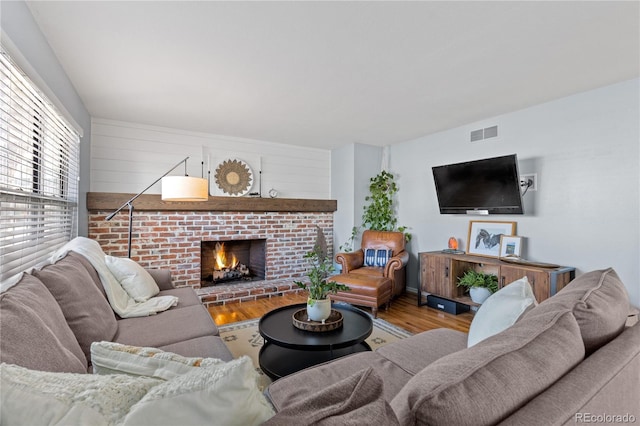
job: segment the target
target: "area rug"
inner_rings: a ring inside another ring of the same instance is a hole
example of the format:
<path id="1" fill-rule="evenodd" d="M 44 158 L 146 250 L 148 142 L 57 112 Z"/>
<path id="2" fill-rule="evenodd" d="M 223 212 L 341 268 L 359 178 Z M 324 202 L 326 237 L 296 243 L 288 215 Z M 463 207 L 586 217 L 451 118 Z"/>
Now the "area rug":
<path id="1" fill-rule="evenodd" d="M 264 342 L 258 331 L 258 326 L 259 318 L 250 320 L 219 326 L 220 335 L 235 358 L 245 355 L 251 358 L 256 369 L 261 375 L 261 387 L 266 386 L 270 381 L 268 377 L 261 372 L 258 359 L 259 351 Z M 410 332 L 387 322 L 379 318 L 373 319 L 373 329 L 372 333 L 366 340 L 370 347 L 374 350 L 394 341 L 408 337 L 412 335 Z"/>

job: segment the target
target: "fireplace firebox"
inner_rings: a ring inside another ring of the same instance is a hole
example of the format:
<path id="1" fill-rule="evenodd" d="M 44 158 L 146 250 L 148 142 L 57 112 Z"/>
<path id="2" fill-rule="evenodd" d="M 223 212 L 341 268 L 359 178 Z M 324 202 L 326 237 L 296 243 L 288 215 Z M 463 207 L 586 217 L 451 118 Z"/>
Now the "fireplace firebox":
<path id="1" fill-rule="evenodd" d="M 266 239 L 253 239 L 249 240 L 235 240 L 201 241 L 201 286 L 211 286 L 221 284 L 230 284 L 265 279 L 265 265 Z"/>

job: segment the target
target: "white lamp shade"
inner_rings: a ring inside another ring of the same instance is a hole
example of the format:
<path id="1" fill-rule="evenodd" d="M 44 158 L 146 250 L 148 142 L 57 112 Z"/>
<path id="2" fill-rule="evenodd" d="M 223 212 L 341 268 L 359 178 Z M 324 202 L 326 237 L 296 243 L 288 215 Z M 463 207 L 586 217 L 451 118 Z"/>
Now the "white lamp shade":
<path id="1" fill-rule="evenodd" d="M 167 176 L 162 178 L 162 195 L 161 197 L 163 201 L 208 201 L 208 183 L 206 179 L 186 176 Z"/>

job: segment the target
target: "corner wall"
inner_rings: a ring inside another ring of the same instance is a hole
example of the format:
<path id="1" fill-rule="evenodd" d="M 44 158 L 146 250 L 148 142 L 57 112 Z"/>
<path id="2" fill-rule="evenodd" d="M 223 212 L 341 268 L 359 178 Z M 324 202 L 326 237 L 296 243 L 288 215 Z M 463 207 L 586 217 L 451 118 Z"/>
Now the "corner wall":
<path id="1" fill-rule="evenodd" d="M 525 237 L 524 258 L 576 267 L 578 275 L 594 269 L 613 267 L 627 287 L 633 305 L 640 306 L 640 196 L 640 117 L 640 79 L 634 79 L 485 120 L 391 146 L 391 171 L 397 172 L 399 188 L 398 201 L 399 223 L 408 225 L 413 236 L 409 247 L 412 254 L 408 272 L 408 286 L 418 288 L 418 271 L 417 252 L 445 249 L 449 236 L 457 237 L 466 246 L 469 220 L 517 221 L 517 235 Z M 440 215 L 431 170 L 432 166 L 508 154 L 517 153 L 521 173 L 538 173 L 538 192 L 525 194 L 525 215 L 479 217 L 460 215 Z M 468 141 L 471 130 L 487 127 L 498 124 L 499 137 L 472 143 Z"/>

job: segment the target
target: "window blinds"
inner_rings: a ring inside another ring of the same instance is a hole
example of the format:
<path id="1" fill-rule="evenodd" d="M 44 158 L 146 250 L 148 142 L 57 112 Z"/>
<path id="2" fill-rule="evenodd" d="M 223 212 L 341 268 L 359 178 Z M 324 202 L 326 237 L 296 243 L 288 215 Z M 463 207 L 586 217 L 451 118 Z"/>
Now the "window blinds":
<path id="1" fill-rule="evenodd" d="M 79 163 L 79 135 L 47 99 L 12 61 L 4 49 L 0 47 L 0 281 L 45 262 L 55 250 L 77 235 L 77 210 Z"/>

